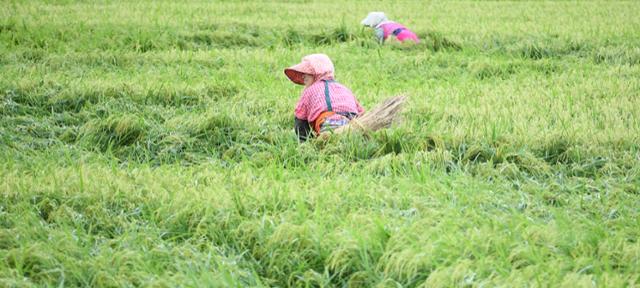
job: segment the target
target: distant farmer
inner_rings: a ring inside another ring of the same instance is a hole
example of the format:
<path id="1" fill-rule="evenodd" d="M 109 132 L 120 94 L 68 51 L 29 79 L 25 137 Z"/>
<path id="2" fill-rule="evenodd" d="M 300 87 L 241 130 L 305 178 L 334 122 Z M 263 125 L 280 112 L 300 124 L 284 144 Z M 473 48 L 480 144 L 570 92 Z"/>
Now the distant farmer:
<path id="1" fill-rule="evenodd" d="M 399 42 L 412 41 L 415 43 L 419 42 L 417 35 L 410 30 L 404 26 L 398 23 L 389 20 L 383 12 L 370 12 L 364 20 L 360 23 L 365 26 L 370 27 L 375 29 L 376 36 L 379 42 L 382 43 L 390 37 L 395 37 Z"/>
<path id="2" fill-rule="evenodd" d="M 284 73 L 294 83 L 306 86 L 302 92 L 295 109 L 295 130 L 300 142 L 306 141 L 308 137 L 313 136 L 312 129 L 318 135 L 323 132 L 329 131 L 348 124 L 351 120 L 365 111 L 349 89 L 334 80 L 334 65 L 328 56 L 324 54 L 313 54 L 303 57 L 301 63 L 285 69 Z"/>

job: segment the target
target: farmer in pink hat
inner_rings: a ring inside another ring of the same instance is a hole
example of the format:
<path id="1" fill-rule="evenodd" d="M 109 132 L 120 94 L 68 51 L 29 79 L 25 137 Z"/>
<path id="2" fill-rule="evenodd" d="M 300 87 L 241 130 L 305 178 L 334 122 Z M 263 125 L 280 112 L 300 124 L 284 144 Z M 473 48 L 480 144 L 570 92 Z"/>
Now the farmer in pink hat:
<path id="1" fill-rule="evenodd" d="M 404 43 L 406 41 L 412 41 L 415 43 L 419 43 L 419 40 L 416 34 L 404 26 L 398 23 L 389 20 L 383 12 L 370 12 L 365 19 L 361 20 L 361 24 L 375 29 L 376 36 L 381 44 L 386 40 L 393 36 L 399 41 Z"/>
<path id="2" fill-rule="evenodd" d="M 301 142 L 312 136 L 312 128 L 316 135 L 348 124 L 350 120 L 363 113 L 365 111 L 349 89 L 334 80 L 334 65 L 326 54 L 313 54 L 303 57 L 301 63 L 285 69 L 284 73 L 294 83 L 305 86 L 295 109 L 295 130 Z"/>

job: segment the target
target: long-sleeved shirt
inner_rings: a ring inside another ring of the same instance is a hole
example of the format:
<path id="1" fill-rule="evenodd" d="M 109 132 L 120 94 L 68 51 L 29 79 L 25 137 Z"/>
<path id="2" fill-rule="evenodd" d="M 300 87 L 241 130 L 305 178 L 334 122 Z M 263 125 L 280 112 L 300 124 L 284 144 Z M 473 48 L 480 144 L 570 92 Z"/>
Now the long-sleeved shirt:
<path id="1" fill-rule="evenodd" d="M 375 28 L 376 37 L 377 37 L 380 43 L 384 42 L 389 36 L 394 35 L 399 41 L 403 42 L 406 40 L 412 40 L 417 43 L 419 40 L 417 35 L 403 25 L 392 21 L 386 21 L 377 25 Z"/>
<path id="2" fill-rule="evenodd" d="M 304 89 L 298 102 L 295 109 L 295 117 L 299 119 L 311 122 L 315 121 L 322 112 L 328 111 L 325 95 L 325 86 L 324 81 L 317 81 Z M 363 108 L 349 89 L 337 82 L 330 81 L 328 84 L 329 88 L 329 94 L 333 111 L 337 113 L 343 112 L 346 113 L 355 113 L 360 114 L 364 112 Z"/>

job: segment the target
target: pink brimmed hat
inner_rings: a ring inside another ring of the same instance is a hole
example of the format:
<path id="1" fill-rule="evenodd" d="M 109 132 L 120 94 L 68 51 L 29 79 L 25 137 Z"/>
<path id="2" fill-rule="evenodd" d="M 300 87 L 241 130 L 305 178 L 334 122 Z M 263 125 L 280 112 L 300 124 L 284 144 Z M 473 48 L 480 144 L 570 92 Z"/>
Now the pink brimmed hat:
<path id="1" fill-rule="evenodd" d="M 303 57 L 301 62 L 284 70 L 285 75 L 293 82 L 297 84 L 304 85 L 303 75 L 308 74 L 312 75 L 316 81 L 330 78 L 333 78 L 334 65 L 328 56 L 324 54 L 311 54 Z"/>

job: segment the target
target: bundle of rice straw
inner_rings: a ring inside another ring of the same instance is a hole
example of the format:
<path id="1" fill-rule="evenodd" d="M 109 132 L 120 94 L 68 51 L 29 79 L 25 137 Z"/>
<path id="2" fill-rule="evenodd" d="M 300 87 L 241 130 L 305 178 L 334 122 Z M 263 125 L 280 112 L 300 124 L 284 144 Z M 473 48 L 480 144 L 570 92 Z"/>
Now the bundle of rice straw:
<path id="1" fill-rule="evenodd" d="M 400 112 L 406 99 L 405 95 L 399 95 L 387 99 L 382 103 L 360 116 L 350 121 L 348 125 L 339 128 L 333 131 L 333 133 L 343 133 L 349 131 L 358 131 L 366 133 L 389 127 L 390 125 L 398 120 L 400 116 Z M 322 134 L 328 134 L 327 132 Z"/>

